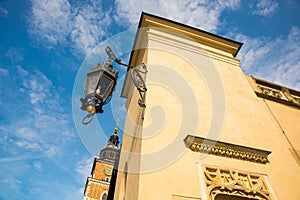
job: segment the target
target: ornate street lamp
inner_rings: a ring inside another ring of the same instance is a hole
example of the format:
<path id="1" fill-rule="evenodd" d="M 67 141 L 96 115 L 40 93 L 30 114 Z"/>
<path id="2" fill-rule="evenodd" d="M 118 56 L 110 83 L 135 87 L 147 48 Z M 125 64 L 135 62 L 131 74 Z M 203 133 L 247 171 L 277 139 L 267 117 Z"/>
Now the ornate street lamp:
<path id="1" fill-rule="evenodd" d="M 137 101 L 140 106 L 145 108 L 145 94 L 147 90 L 145 83 L 140 73 L 147 74 L 147 69 L 145 64 L 143 64 L 139 67 L 134 68 L 126 64 L 122 63 L 120 59 L 117 59 L 108 45 L 105 49 L 108 56 L 108 59 L 103 63 L 91 68 L 87 75 L 87 78 L 85 82 L 85 97 L 80 99 L 82 103 L 81 109 L 89 113 L 82 119 L 82 123 L 86 125 L 92 121 L 94 114 L 99 113 L 104 113 L 102 106 L 106 104 L 111 100 L 112 94 L 115 88 L 118 75 L 118 71 L 113 69 L 111 62 L 114 61 L 119 64 L 128 67 L 130 70 L 130 75 L 132 79 L 134 84 L 138 90 L 141 98 Z"/>
<path id="2" fill-rule="evenodd" d="M 87 115 L 82 119 L 82 123 L 86 125 L 90 123 L 93 119 L 93 116 L 97 113 L 104 113 L 102 106 L 106 104 L 111 100 L 112 94 L 115 88 L 118 75 L 118 71 L 113 69 L 111 62 L 114 61 L 119 64 L 127 67 L 131 78 L 133 82 L 139 93 L 140 97 L 138 101 L 139 106 L 144 107 L 141 118 L 144 119 L 144 110 L 146 106 L 145 102 L 146 92 L 147 90 L 144 79 L 148 71 L 146 66 L 144 63 L 139 66 L 133 67 L 129 65 L 122 63 L 120 59 L 117 59 L 112 51 L 108 46 L 105 49 L 108 56 L 108 59 L 103 63 L 91 68 L 87 75 L 85 83 L 85 97 L 80 99 L 82 104 L 81 109 L 87 111 Z M 114 168 L 110 185 L 111 185 L 109 191 L 107 199 L 113 200 L 114 196 L 114 192 L 115 186 L 118 170 L 118 164 L 119 162 L 117 158 Z M 140 75 L 144 73 L 144 76 Z"/>
<path id="3" fill-rule="evenodd" d="M 93 115 L 97 113 L 104 113 L 102 106 L 106 104 L 111 100 L 112 94 L 115 88 L 118 75 L 118 71 L 113 69 L 111 62 L 113 61 L 118 61 L 109 47 L 105 48 L 108 58 L 105 62 L 101 64 L 97 64 L 96 67 L 91 67 L 90 71 L 88 72 L 87 77 L 85 83 L 85 97 L 80 99 L 82 103 L 81 109 L 86 111 L 89 113 L 83 118 L 82 123 L 86 125 L 93 120 Z"/>

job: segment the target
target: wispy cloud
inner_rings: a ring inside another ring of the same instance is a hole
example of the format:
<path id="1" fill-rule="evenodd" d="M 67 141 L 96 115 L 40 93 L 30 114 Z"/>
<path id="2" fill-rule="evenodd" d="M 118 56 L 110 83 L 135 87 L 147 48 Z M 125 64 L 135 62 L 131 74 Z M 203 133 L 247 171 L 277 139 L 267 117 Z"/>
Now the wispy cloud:
<path id="1" fill-rule="evenodd" d="M 247 74 L 251 74 L 267 80 L 299 90 L 300 90 L 300 29 L 296 27 L 292 27 L 289 33 L 286 37 L 282 36 L 276 39 L 264 38 L 253 38 L 241 34 L 236 36 L 236 40 L 244 42 L 244 45 L 240 52 L 238 57 L 241 59 L 241 64 L 242 68 Z"/>
<path id="2" fill-rule="evenodd" d="M 13 62 L 19 62 L 23 61 L 23 50 L 18 48 L 10 47 L 4 55 L 4 56 L 8 58 Z"/>
<path id="3" fill-rule="evenodd" d="M 210 1 L 204 0 L 205 1 L 183 0 L 164 0 L 142 1 L 138 1 L 116 0 L 115 4 L 116 6 L 116 10 L 115 19 L 119 24 L 135 26 L 138 22 L 139 16 L 142 10 L 143 11 L 151 13 L 170 19 L 201 28 L 208 31 L 215 31 L 220 24 L 219 18 L 222 12 L 226 9 L 238 9 L 240 2 L 239 0 L 214 1 Z"/>
<path id="4" fill-rule="evenodd" d="M 32 14 L 29 19 L 30 26 L 29 33 L 33 35 L 36 39 L 47 43 L 53 45 L 50 47 L 54 47 L 60 43 L 65 43 L 68 35 L 71 29 L 72 29 L 71 25 L 71 6 L 68 0 L 60 0 L 56 1 L 46 0 L 32 0 L 32 11 L 31 9 Z"/>
<path id="5" fill-rule="evenodd" d="M 82 182 L 85 182 L 88 176 L 90 175 L 91 171 L 94 158 L 92 157 L 88 158 L 85 158 L 79 161 L 76 165 L 74 171 L 79 174 L 78 179 L 78 180 Z"/>
<path id="6" fill-rule="evenodd" d="M 63 100 L 50 80 L 44 74 L 37 70 L 31 70 L 30 72 L 19 66 L 17 68 L 17 73 L 19 73 L 20 81 L 19 91 L 14 91 L 16 96 L 22 94 L 22 101 L 18 102 L 24 114 L 21 118 L 15 118 L 16 122 L 12 121 L 11 124 L 4 124 L 0 125 L 0 131 L 1 137 L 0 141 L 2 152 L 8 152 L 7 156 L 18 156 L 20 152 L 26 151 L 27 155 L 36 156 L 34 155 L 41 154 L 49 156 L 59 155 L 65 147 L 70 142 L 75 138 L 74 129 L 71 123 L 71 113 L 62 108 Z M 12 106 L 11 111 L 16 112 Z"/>
<path id="7" fill-rule="evenodd" d="M 9 71 L 8 70 L 4 68 L 0 68 L 0 75 L 8 75 L 9 73 Z"/>
<path id="8" fill-rule="evenodd" d="M 88 4 L 80 8 L 74 16 L 74 27 L 71 33 L 71 40 L 75 43 L 77 47 L 81 47 L 86 54 L 90 52 L 94 47 L 100 43 L 101 39 L 107 32 L 109 26 L 111 22 L 111 19 L 109 15 L 111 11 L 101 11 L 101 4 L 95 1 L 91 4 L 92 5 Z"/>
<path id="9" fill-rule="evenodd" d="M 266 17 L 266 16 L 270 16 L 276 12 L 279 7 L 279 3 L 277 1 L 271 0 L 255 0 L 257 1 L 253 1 L 250 3 L 250 7 L 252 10 L 252 14 L 261 16 Z"/>
<path id="10" fill-rule="evenodd" d="M 30 98 L 30 103 L 33 104 L 40 103 L 44 103 L 47 98 L 49 95 L 53 95 L 51 91 L 51 89 L 53 89 L 52 83 L 45 75 L 38 71 L 34 72 L 36 73 L 30 75 L 28 78 L 24 78 L 23 80 L 23 84 L 24 88 L 28 94 Z"/>
<path id="11" fill-rule="evenodd" d="M 78 53 L 88 54 L 101 40 L 111 22 L 109 15 L 110 11 L 106 11 L 102 10 L 101 2 L 95 1 L 79 2 L 71 4 L 68 0 L 59 0 L 55 1 L 45 0 L 32 0 L 32 13 L 28 20 L 29 24 L 29 32 L 32 38 L 44 45 L 44 47 L 53 48 L 60 46 L 64 47 L 68 46 L 76 52 L 74 53 Z"/>
<path id="12" fill-rule="evenodd" d="M 3 199 L 38 199 L 42 196 L 43 199 L 83 199 L 83 192 L 82 188 L 85 184 L 81 182 L 77 182 L 76 178 L 77 174 L 72 172 L 72 170 L 62 168 L 69 160 L 57 164 L 61 166 L 56 165 L 57 163 L 52 159 L 46 159 L 22 160 L 17 160 L 13 162 L 6 164 L 0 162 L 1 167 L 0 178 L 0 184 L 1 188 L 8 187 L 4 190 L 0 190 L 0 198 Z"/>
<path id="13" fill-rule="evenodd" d="M 8 17 L 9 13 L 8 10 L 2 7 L 0 7 L 0 17 Z"/>
<path id="14" fill-rule="evenodd" d="M 47 155 L 29 156 L 27 155 L 23 155 L 19 156 L 9 157 L 1 158 L 0 160 L 0 164 L 2 163 L 17 162 L 17 161 L 32 160 L 42 158 L 47 157 Z"/>

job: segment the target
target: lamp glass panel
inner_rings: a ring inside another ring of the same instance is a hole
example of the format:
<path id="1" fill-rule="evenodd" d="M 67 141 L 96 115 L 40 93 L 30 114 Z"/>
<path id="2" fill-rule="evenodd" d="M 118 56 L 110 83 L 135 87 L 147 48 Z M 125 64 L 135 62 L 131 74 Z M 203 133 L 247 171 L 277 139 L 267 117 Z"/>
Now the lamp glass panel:
<path id="1" fill-rule="evenodd" d="M 87 79 L 85 87 L 86 93 L 86 95 L 94 94 L 97 86 L 100 72 L 93 72 L 95 73 L 90 73 L 87 75 Z"/>
<path id="2" fill-rule="evenodd" d="M 110 92 L 106 90 L 110 89 L 110 85 L 112 84 L 113 80 L 106 75 L 104 74 L 102 74 L 101 78 L 100 76 L 98 87 L 96 91 L 96 94 L 100 96 L 103 100 L 104 102 L 105 100 L 105 99 L 110 93 Z"/>

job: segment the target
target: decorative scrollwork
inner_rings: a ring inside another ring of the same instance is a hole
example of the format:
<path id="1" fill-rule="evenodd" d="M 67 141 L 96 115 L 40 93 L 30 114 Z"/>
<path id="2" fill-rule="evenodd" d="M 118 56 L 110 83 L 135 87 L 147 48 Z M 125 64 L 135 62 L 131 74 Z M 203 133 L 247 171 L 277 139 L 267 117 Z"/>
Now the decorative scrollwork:
<path id="1" fill-rule="evenodd" d="M 148 71 L 146 66 L 144 63 L 141 65 L 141 69 L 136 68 L 132 68 L 130 71 L 130 74 L 134 84 L 138 90 L 140 96 L 140 100 L 139 98 L 138 103 L 140 106 L 145 108 L 146 107 L 145 102 L 146 91 L 147 91 L 146 85 L 144 79 L 142 77 L 141 73 L 143 74 L 147 74 Z"/>
<path id="2" fill-rule="evenodd" d="M 273 101 L 287 105 L 295 108 L 300 109 L 300 92 L 283 86 L 272 83 L 271 83 L 257 78 L 251 77 L 254 81 L 255 85 L 253 85 L 253 88 L 255 92 L 258 97 Z"/>
<path id="3" fill-rule="evenodd" d="M 258 87 L 262 92 L 264 94 L 275 98 L 279 98 L 285 100 L 286 100 L 286 99 L 281 90 L 278 90 L 273 88 L 265 87 L 267 86 L 258 85 Z"/>
<path id="4" fill-rule="evenodd" d="M 204 166 L 204 173 L 205 181 L 207 188 L 207 192 L 211 199 L 221 199 L 222 196 L 225 200 L 227 196 L 238 197 L 242 197 L 251 199 L 266 200 L 271 200 L 272 198 L 269 191 L 266 183 L 264 179 L 263 175 L 254 173 L 222 168 L 211 166 Z"/>

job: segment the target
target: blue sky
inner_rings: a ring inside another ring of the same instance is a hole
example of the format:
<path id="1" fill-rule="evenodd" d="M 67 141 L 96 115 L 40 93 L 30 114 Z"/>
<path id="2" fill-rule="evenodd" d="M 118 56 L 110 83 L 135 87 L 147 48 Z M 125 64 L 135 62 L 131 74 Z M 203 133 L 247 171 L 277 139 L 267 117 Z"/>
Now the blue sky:
<path id="1" fill-rule="evenodd" d="M 124 0 L 107 1 L 47 0 L 0 0 L 0 7 L 0 147 L 0 199 L 82 199 L 86 178 L 90 172 L 94 152 L 100 150 L 106 143 L 107 138 L 100 134 L 89 133 L 93 128 L 93 124 L 88 128 L 76 127 L 73 117 L 72 103 L 76 97 L 73 93 L 73 86 L 83 77 L 89 66 L 104 61 L 106 54 L 93 56 L 97 53 L 96 49 L 107 43 L 114 45 L 116 54 L 123 56 L 125 62 L 128 58 L 129 48 L 120 51 L 114 41 L 127 35 L 126 44 L 131 48 L 134 34 L 128 30 L 137 27 L 141 11 L 161 16 L 245 43 L 238 56 L 241 60 L 241 68 L 245 73 L 299 90 L 300 88 L 300 2 L 296 0 L 254 0 L 250 1 L 228 0 L 219 1 L 173 0 L 132 1 Z M 112 133 L 116 121 L 119 120 L 121 128 L 124 120 L 124 100 L 120 100 L 118 93 L 122 85 L 122 79 L 120 79 L 112 103 L 104 107 L 105 111 L 98 119 L 100 123 L 100 131 L 108 136 Z M 120 72 L 120 76 L 124 75 L 126 69 L 115 65 Z M 75 90 L 83 93 L 83 89 L 75 87 Z M 89 145 L 87 138 L 95 142 Z"/>

